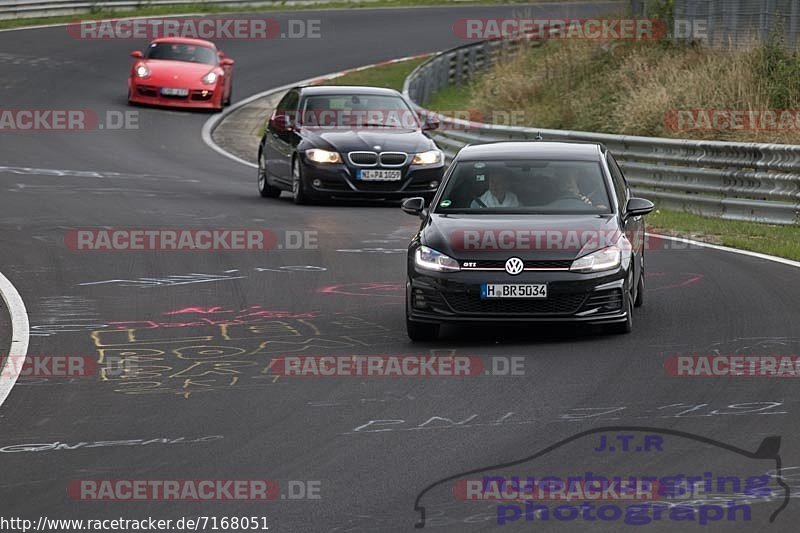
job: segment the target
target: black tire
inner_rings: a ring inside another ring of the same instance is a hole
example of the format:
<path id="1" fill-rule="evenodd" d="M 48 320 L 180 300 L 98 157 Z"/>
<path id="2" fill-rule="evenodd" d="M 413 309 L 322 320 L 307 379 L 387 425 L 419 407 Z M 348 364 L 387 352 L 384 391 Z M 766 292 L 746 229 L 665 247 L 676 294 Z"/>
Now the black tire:
<path id="1" fill-rule="evenodd" d="M 644 302 L 645 280 L 644 259 L 642 259 L 642 266 L 639 280 L 637 284 L 637 288 L 636 297 L 634 303 L 634 307 L 641 307 Z"/>
<path id="2" fill-rule="evenodd" d="M 301 167 L 296 157 L 292 163 L 292 195 L 294 203 L 298 205 L 302 205 L 310 203 L 304 186 Z"/>
<path id="3" fill-rule="evenodd" d="M 412 321 L 407 318 L 406 323 L 408 337 L 415 342 L 428 342 L 435 341 L 439 338 L 440 325 L 438 324 L 425 323 Z"/>
<path id="4" fill-rule="evenodd" d="M 227 97 L 224 101 L 223 103 L 223 107 L 226 107 L 231 105 L 232 99 L 233 90 L 233 86 L 231 85 L 230 91 Z"/>
<path id="5" fill-rule="evenodd" d="M 280 189 L 269 184 L 267 178 L 266 165 L 261 154 L 259 154 L 258 177 L 258 188 L 260 196 L 264 198 L 275 198 L 279 197 L 281 193 Z"/>

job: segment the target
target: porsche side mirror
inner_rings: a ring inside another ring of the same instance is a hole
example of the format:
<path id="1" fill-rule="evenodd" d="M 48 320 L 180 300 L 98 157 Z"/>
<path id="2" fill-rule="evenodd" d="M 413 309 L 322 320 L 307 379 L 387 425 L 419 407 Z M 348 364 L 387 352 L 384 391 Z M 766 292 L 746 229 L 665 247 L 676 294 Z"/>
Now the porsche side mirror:
<path id="1" fill-rule="evenodd" d="M 137 50 L 130 53 L 130 55 L 132 58 L 139 59 L 143 58 L 143 54 L 142 52 Z"/>

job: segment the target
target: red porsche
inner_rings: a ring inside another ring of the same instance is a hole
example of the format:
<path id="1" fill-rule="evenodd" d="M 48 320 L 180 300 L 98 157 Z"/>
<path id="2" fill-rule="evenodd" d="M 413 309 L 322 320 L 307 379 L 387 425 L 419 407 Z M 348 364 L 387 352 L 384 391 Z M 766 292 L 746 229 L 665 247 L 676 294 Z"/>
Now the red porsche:
<path id="1" fill-rule="evenodd" d="M 160 38 L 151 42 L 144 52 L 135 51 L 130 54 L 134 59 L 129 79 L 128 100 L 130 104 L 144 104 L 164 106 L 221 110 L 223 106 L 230 104 L 232 92 L 233 59 L 228 58 L 209 41 L 185 38 Z"/>

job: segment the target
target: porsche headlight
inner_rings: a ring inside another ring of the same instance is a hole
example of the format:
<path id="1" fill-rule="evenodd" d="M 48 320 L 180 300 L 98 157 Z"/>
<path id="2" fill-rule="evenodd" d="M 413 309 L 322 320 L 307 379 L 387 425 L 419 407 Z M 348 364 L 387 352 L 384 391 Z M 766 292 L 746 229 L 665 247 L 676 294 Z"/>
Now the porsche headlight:
<path id="1" fill-rule="evenodd" d="M 616 246 L 611 246 L 586 255 L 575 260 L 572 264 L 570 270 L 580 272 L 594 272 L 615 269 L 621 264 L 621 249 Z"/>
<path id="2" fill-rule="evenodd" d="M 320 149 L 308 149 L 305 153 L 309 160 L 318 163 L 341 163 L 342 161 L 340 154 L 336 152 L 333 152 Z"/>
<path id="3" fill-rule="evenodd" d="M 448 256 L 426 246 L 420 246 L 415 253 L 415 264 L 420 268 L 442 272 L 443 271 L 456 271 L 460 270 L 460 265 L 456 260 Z"/>
<path id="4" fill-rule="evenodd" d="M 442 155 L 441 151 L 437 150 L 426 151 L 428 152 L 419 153 L 415 154 L 413 159 L 412 164 L 417 165 L 434 165 L 440 163 L 442 159 Z"/>
<path id="5" fill-rule="evenodd" d="M 209 85 L 214 84 L 215 84 L 218 78 L 218 76 L 216 72 L 212 71 L 207 74 L 201 79 L 202 83 Z"/>
<path id="6" fill-rule="evenodd" d="M 141 78 L 145 78 L 149 77 L 150 73 L 149 69 L 146 65 L 142 64 L 141 64 L 137 66 L 135 70 L 137 77 Z"/>

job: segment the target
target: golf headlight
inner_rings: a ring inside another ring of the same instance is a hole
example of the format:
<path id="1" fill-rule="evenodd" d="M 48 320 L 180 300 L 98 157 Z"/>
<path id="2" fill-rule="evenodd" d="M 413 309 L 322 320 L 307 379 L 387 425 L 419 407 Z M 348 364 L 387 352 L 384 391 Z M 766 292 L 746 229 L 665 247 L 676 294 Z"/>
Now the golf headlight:
<path id="1" fill-rule="evenodd" d="M 319 163 L 341 163 L 342 161 L 340 154 L 336 152 L 333 152 L 320 149 L 310 149 L 305 152 L 308 159 L 314 162 Z"/>
<path id="2" fill-rule="evenodd" d="M 618 267 L 621 263 L 621 249 L 616 246 L 611 246 L 586 255 L 575 260 L 572 264 L 570 270 L 581 272 L 592 272 L 610 270 Z"/>
<path id="3" fill-rule="evenodd" d="M 209 85 L 216 83 L 218 76 L 216 72 L 212 71 L 207 74 L 201 79 L 202 83 Z"/>
<path id="4" fill-rule="evenodd" d="M 413 159 L 412 164 L 417 165 L 432 165 L 440 163 L 442 159 L 442 153 L 438 150 L 432 150 L 427 152 L 419 153 L 415 154 Z"/>
<path id="5" fill-rule="evenodd" d="M 137 66 L 135 70 L 137 77 L 142 78 L 147 78 L 150 74 L 150 72 L 147 66 L 143 64 L 141 64 Z"/>
<path id="6" fill-rule="evenodd" d="M 443 271 L 457 271 L 461 269 L 458 261 L 435 250 L 425 246 L 420 246 L 415 253 L 415 264 L 420 268 L 442 272 Z"/>

